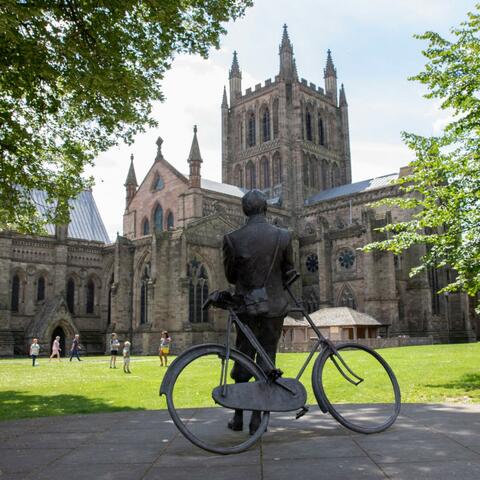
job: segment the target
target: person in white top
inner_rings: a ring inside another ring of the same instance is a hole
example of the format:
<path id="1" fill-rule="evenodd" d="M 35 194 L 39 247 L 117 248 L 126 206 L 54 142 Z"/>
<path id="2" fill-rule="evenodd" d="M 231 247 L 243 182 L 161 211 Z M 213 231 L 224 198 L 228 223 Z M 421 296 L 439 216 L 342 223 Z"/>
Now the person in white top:
<path id="1" fill-rule="evenodd" d="M 115 332 L 111 334 L 110 345 L 110 352 L 111 356 L 110 361 L 110 368 L 116 368 L 116 358 L 118 354 L 118 350 L 120 346 L 120 343 Z"/>
<path id="2" fill-rule="evenodd" d="M 36 338 L 34 338 L 30 347 L 30 355 L 32 359 L 32 365 L 34 368 L 36 360 L 39 354 L 40 349 L 40 345 L 38 343 L 38 339 Z"/>

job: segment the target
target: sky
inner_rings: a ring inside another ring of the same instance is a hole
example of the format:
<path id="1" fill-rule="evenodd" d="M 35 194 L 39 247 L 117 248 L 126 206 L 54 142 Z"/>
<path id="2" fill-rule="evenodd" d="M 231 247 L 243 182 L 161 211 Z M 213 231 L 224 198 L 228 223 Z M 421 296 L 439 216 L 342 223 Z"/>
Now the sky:
<path id="1" fill-rule="evenodd" d="M 228 84 L 228 71 L 231 66 L 233 51 L 237 51 L 241 70 L 243 91 L 278 75 L 279 63 L 278 51 L 283 27 L 286 22 L 294 51 L 299 76 L 322 87 L 327 48 L 331 49 L 339 84 L 344 83 L 348 102 L 353 182 L 396 172 L 412 159 L 412 153 L 401 141 L 401 131 L 407 131 L 427 135 L 439 133 L 449 117 L 449 112 L 440 110 L 438 101 L 424 99 L 425 88 L 417 82 L 409 81 L 409 77 L 421 71 L 426 63 L 421 51 L 427 44 L 412 36 L 430 30 L 448 36 L 450 28 L 466 19 L 466 12 L 474 10 L 475 0 L 257 0 L 241 19 L 226 24 L 227 34 L 221 38 L 220 50 L 212 50 L 208 59 L 195 56 L 178 56 L 164 79 L 163 92 L 167 100 L 154 105 L 153 114 L 158 123 L 157 127 L 137 136 L 133 145 L 120 145 L 105 152 L 96 159 L 95 166 L 86 172 L 95 178 L 93 193 L 111 240 L 122 233 L 122 218 L 125 206 L 125 182 L 132 154 L 139 184 L 154 161 L 157 147 L 155 142 L 160 135 L 163 139 L 162 151 L 165 158 L 181 172 L 188 172 L 187 160 L 191 144 L 194 124 L 198 125 L 198 138 L 203 161 L 201 174 L 205 178 L 221 182 L 221 103 L 223 86 Z"/>

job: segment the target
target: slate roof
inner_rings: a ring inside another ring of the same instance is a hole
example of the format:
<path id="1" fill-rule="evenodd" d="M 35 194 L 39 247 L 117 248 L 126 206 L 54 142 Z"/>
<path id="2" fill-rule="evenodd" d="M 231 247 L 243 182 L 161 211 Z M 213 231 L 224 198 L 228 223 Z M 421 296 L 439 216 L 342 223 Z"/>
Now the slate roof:
<path id="1" fill-rule="evenodd" d="M 222 183 L 202 178 L 201 177 L 201 188 L 207 190 L 212 191 L 218 193 L 230 195 L 241 198 L 250 190 L 236 186 L 230 184 Z M 279 205 L 281 201 L 280 197 L 267 198 L 267 203 L 270 205 Z"/>
<path id="2" fill-rule="evenodd" d="M 110 240 L 90 189 L 80 193 L 77 198 L 70 200 L 70 214 L 71 220 L 68 227 L 68 237 L 70 238 L 110 243 Z M 32 193 L 32 198 L 37 207 L 38 212 L 42 215 L 45 213 L 47 204 L 47 195 L 45 191 L 34 190 Z M 55 226 L 48 223 L 45 227 L 49 235 L 55 235 Z"/>
<path id="3" fill-rule="evenodd" d="M 355 310 L 348 307 L 335 307 L 331 308 L 324 308 L 311 313 L 310 316 L 315 325 L 320 327 L 343 326 L 381 326 L 382 324 L 370 315 Z M 287 316 L 284 321 L 284 326 L 309 326 L 309 323 L 305 320 L 295 320 L 294 318 Z"/>
<path id="4" fill-rule="evenodd" d="M 248 190 L 232 185 L 218 182 L 210 180 L 203 178 L 201 178 L 201 188 L 207 190 L 219 193 L 226 194 L 238 197 L 243 197 Z"/>
<path id="5" fill-rule="evenodd" d="M 387 175 L 340 186 L 320 192 L 312 196 L 305 200 L 305 205 L 309 205 L 339 197 L 368 191 L 385 187 L 398 178 L 398 173 L 396 173 Z"/>

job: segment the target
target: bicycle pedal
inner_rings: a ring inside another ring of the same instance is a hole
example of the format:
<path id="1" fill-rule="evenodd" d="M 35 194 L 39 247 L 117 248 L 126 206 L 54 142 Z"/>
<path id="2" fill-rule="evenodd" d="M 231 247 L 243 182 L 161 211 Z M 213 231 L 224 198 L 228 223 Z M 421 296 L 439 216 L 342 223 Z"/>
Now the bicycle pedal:
<path id="1" fill-rule="evenodd" d="M 297 420 L 306 414 L 309 410 L 309 408 L 305 406 L 304 406 L 297 412 L 295 417 Z"/>

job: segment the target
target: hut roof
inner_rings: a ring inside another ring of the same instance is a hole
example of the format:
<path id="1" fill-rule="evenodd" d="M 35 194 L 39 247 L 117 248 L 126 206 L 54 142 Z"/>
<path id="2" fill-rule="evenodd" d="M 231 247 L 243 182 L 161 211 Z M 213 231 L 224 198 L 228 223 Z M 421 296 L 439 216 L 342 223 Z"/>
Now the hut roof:
<path id="1" fill-rule="evenodd" d="M 334 307 L 330 308 L 324 308 L 311 313 L 310 316 L 316 326 L 320 327 L 343 326 L 381 326 L 383 324 L 368 314 L 357 311 L 348 307 Z M 284 321 L 284 326 L 309 326 L 308 322 L 305 319 L 297 320 L 291 317 L 287 316 Z"/>

